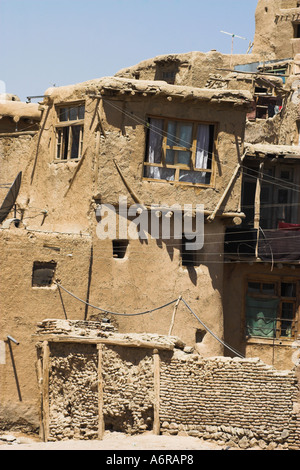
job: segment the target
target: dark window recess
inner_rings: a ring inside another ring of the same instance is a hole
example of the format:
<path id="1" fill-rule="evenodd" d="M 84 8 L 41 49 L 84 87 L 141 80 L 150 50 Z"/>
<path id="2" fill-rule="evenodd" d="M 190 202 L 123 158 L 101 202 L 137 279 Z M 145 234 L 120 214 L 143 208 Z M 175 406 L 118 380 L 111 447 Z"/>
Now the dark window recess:
<path id="1" fill-rule="evenodd" d="M 49 286 L 51 285 L 53 280 L 56 267 L 56 263 L 54 262 L 34 262 L 33 266 L 32 279 L 32 286 L 37 287 L 42 287 Z"/>
<path id="2" fill-rule="evenodd" d="M 118 259 L 122 259 L 125 257 L 127 249 L 129 242 L 128 240 L 113 240 L 113 257 Z"/>
<path id="3" fill-rule="evenodd" d="M 196 330 L 195 341 L 197 343 L 201 343 L 203 340 L 206 334 L 206 331 L 204 330 L 198 329 Z"/>
<path id="4" fill-rule="evenodd" d="M 182 238 L 181 246 L 181 250 L 182 266 L 191 267 L 196 265 L 197 263 L 197 251 L 195 250 L 187 249 L 189 248 L 189 244 L 195 243 L 195 238 L 193 239 L 189 239 L 184 236 Z"/>
<path id="5" fill-rule="evenodd" d="M 300 38 L 300 23 L 295 23 L 294 26 L 294 38 Z"/>

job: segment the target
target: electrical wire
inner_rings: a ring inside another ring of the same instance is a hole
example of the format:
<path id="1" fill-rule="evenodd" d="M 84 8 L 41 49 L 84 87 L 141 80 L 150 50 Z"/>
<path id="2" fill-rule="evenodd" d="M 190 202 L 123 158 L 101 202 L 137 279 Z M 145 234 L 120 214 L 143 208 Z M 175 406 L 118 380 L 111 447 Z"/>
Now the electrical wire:
<path id="1" fill-rule="evenodd" d="M 59 283 L 55 280 L 55 284 L 77 300 L 85 304 L 94 309 L 99 310 L 107 314 L 119 316 L 123 316 L 129 317 L 148 314 L 158 310 L 166 308 L 166 307 L 175 303 L 181 300 L 187 308 L 205 329 L 211 335 L 226 348 L 241 358 L 244 358 L 244 356 L 236 350 L 222 340 L 203 322 L 200 319 L 191 308 L 184 299 L 180 295 L 180 298 L 169 302 L 159 307 L 141 312 L 132 314 L 125 313 L 113 312 L 103 308 L 97 307 L 81 299 L 77 296 L 64 287 Z"/>
<path id="2" fill-rule="evenodd" d="M 205 329 L 208 332 L 219 342 L 225 347 L 230 350 L 235 354 L 241 358 L 244 358 L 244 356 L 233 348 L 227 344 L 216 335 L 204 324 L 191 308 L 183 298 L 181 298 L 181 300 L 192 314 L 199 322 Z"/>
<path id="3" fill-rule="evenodd" d="M 60 288 L 61 288 L 70 295 L 79 301 L 97 310 L 99 310 L 108 314 L 116 315 L 121 316 L 130 316 L 128 317 L 144 315 L 167 307 L 168 306 L 173 304 L 179 300 L 177 299 L 176 299 L 165 304 L 159 307 L 158 307 L 148 310 L 141 312 L 129 314 L 123 313 L 112 312 L 106 309 L 101 308 L 93 305 L 81 299 L 74 294 L 69 291 L 56 281 L 55 280 L 55 284 Z"/>

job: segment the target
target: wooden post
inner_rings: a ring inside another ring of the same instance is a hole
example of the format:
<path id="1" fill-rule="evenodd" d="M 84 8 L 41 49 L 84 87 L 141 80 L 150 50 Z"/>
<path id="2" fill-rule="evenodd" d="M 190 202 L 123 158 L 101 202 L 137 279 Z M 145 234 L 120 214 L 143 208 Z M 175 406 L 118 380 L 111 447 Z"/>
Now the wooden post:
<path id="1" fill-rule="evenodd" d="M 208 222 L 210 222 L 214 220 L 218 211 L 219 211 L 232 186 L 234 181 L 237 177 L 242 165 L 243 161 L 244 160 L 246 156 L 246 151 L 241 158 L 241 160 L 235 169 L 229 182 L 219 201 L 211 215 L 207 218 Z"/>
<path id="2" fill-rule="evenodd" d="M 160 409 L 159 411 L 160 405 L 160 360 L 159 351 L 156 349 L 153 350 L 154 373 L 154 413 L 153 432 L 156 436 L 160 434 Z"/>
<path id="3" fill-rule="evenodd" d="M 40 405 L 39 410 L 39 418 L 40 426 L 39 435 L 41 440 L 44 441 L 44 437 L 43 416 L 43 370 L 42 353 L 41 348 L 37 348 L 37 361 L 36 368 L 37 376 L 39 391 L 40 402 L 39 405 Z"/>
<path id="4" fill-rule="evenodd" d="M 98 438 L 99 440 L 103 440 L 105 426 L 103 414 L 103 388 L 102 367 L 103 345 L 98 343 L 97 347 L 98 351 Z"/>
<path id="5" fill-rule="evenodd" d="M 43 341 L 43 354 L 42 377 L 42 412 L 43 430 L 43 434 L 44 442 L 47 442 L 49 437 L 49 417 L 50 419 L 49 412 L 49 372 L 50 350 L 48 341 Z"/>
<path id="6" fill-rule="evenodd" d="M 259 171 L 259 175 L 257 179 L 256 190 L 255 194 L 254 221 L 254 228 L 257 229 L 256 251 L 256 258 L 258 258 L 258 244 L 259 240 L 260 220 L 260 212 L 261 208 L 260 206 L 261 186 L 262 181 L 264 166 L 264 162 L 260 163 Z"/>
<path id="7" fill-rule="evenodd" d="M 169 332 L 169 334 L 167 335 L 171 336 L 172 331 L 174 324 L 176 312 L 180 301 L 182 297 L 181 295 L 180 295 L 176 303 L 174 308 L 171 322 Z"/>

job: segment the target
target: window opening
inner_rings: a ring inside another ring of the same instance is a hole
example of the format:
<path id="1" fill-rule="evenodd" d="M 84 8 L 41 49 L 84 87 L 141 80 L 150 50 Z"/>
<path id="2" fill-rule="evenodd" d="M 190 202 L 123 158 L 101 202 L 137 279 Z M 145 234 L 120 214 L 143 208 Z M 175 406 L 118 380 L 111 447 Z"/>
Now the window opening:
<path id="1" fill-rule="evenodd" d="M 278 228 L 280 222 L 296 224 L 298 220 L 298 207 L 297 209 L 298 198 L 297 193 L 293 190 L 298 178 L 295 166 L 281 164 L 271 165 L 266 162 L 261 183 L 260 202 L 260 227 L 263 229 L 271 229 Z M 259 170 L 258 164 L 249 161 L 248 166 L 245 167 L 243 172 L 242 195 L 242 210 L 246 216 L 244 225 L 254 227 L 254 208 L 256 187 Z"/>
<path id="2" fill-rule="evenodd" d="M 294 23 L 294 38 L 300 38 L 300 23 Z"/>
<path id="3" fill-rule="evenodd" d="M 129 242 L 128 240 L 123 240 L 115 239 L 117 240 L 113 240 L 112 245 L 113 243 L 113 258 L 120 259 L 121 259 L 125 258 L 126 253 Z"/>
<path id="4" fill-rule="evenodd" d="M 63 161 L 70 160 L 76 160 L 81 159 L 83 147 L 84 121 L 85 107 L 82 103 L 78 105 L 66 106 L 57 108 L 58 123 L 56 127 L 56 159 Z"/>
<path id="5" fill-rule="evenodd" d="M 250 337 L 277 338 L 294 338 L 297 333 L 297 322 L 296 315 L 298 307 L 297 288 L 297 283 L 294 281 L 288 281 L 276 280 L 276 282 L 254 281 L 248 281 L 247 285 L 246 306 L 246 335 Z"/>
<path id="6" fill-rule="evenodd" d="M 183 234 L 181 242 L 181 252 L 182 266 L 189 267 L 195 266 L 197 263 L 197 250 L 192 250 L 188 249 L 188 244 L 191 244 L 196 242 L 196 238 L 194 236 L 194 239 L 190 239 L 186 237 Z"/>
<path id="7" fill-rule="evenodd" d="M 148 126 L 148 133 L 146 157 L 144 164 L 144 178 L 161 181 L 178 182 L 184 184 L 204 185 L 208 186 L 212 183 L 213 163 L 213 156 L 215 125 L 196 123 L 187 121 L 183 122 L 174 120 L 155 118 L 150 118 Z"/>
<path id="8" fill-rule="evenodd" d="M 32 277 L 32 286 L 35 287 L 43 287 L 50 286 L 52 283 L 54 276 L 56 267 L 56 263 L 51 261 L 52 262 L 40 262 L 36 261 L 38 262 L 34 262 L 33 266 Z"/>

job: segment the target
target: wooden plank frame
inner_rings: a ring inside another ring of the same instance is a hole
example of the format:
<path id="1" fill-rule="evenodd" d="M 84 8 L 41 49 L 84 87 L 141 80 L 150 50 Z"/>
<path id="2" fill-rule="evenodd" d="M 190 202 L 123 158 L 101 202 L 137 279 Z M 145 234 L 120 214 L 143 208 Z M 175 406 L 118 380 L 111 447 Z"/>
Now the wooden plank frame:
<path id="1" fill-rule="evenodd" d="M 149 178 L 143 175 L 143 180 L 162 183 L 168 183 L 178 185 L 184 185 L 196 187 L 215 187 L 216 171 L 216 161 L 215 157 L 217 149 L 218 122 L 208 121 L 199 121 L 188 119 L 183 119 L 165 116 L 148 115 L 148 119 L 159 119 L 164 120 L 163 139 L 162 146 L 161 163 L 153 163 L 147 162 L 148 142 L 148 138 L 145 139 L 146 144 L 145 155 L 143 166 L 143 172 L 145 167 L 156 167 L 176 170 L 174 180 L 169 180 Z M 214 126 L 214 131 L 212 149 L 211 168 L 209 169 L 204 168 L 196 169 L 195 164 L 197 141 L 197 125 L 203 125 Z M 173 121 L 181 123 L 189 123 L 193 125 L 192 136 L 192 143 L 191 147 L 169 146 L 167 144 L 167 126 L 169 121 Z M 205 172 L 211 174 L 210 184 L 179 181 L 179 176 L 180 170 L 193 171 L 201 173 Z M 191 165 L 176 163 L 174 165 L 166 163 L 166 150 L 187 151 L 191 152 Z M 145 132 L 149 132 L 149 127 L 147 127 Z"/>
<path id="2" fill-rule="evenodd" d="M 154 410 L 153 432 L 156 436 L 160 434 L 160 359 L 159 350 L 173 350 L 172 346 L 156 344 L 152 342 L 138 342 L 128 343 L 120 341 L 109 341 L 108 339 L 100 340 L 73 337 L 59 336 L 55 338 L 50 338 L 48 334 L 46 339 L 43 340 L 41 350 L 42 355 L 38 360 L 38 378 L 40 387 L 41 409 L 41 436 L 45 443 L 49 441 L 49 425 L 50 421 L 49 398 L 49 381 L 50 359 L 50 342 L 57 342 L 91 344 L 96 344 L 98 353 L 97 373 L 98 391 L 98 439 L 102 440 L 104 436 L 105 426 L 103 411 L 104 402 L 103 399 L 103 378 L 102 374 L 103 352 L 103 348 L 105 344 L 110 345 L 115 345 L 127 347 L 138 347 L 152 349 L 153 353 L 153 372 L 154 394 L 153 406 Z"/>

